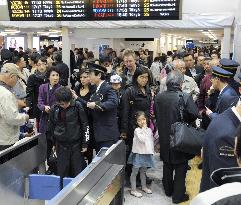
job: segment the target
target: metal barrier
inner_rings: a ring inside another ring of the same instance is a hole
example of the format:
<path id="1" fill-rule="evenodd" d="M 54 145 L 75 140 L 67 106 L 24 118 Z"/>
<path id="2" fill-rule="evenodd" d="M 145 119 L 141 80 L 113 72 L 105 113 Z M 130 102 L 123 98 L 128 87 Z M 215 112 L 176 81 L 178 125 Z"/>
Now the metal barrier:
<path id="1" fill-rule="evenodd" d="M 19 141 L 19 143 L 1 152 L 0 153 L 0 205 L 15 205 L 36 204 L 36 202 L 32 203 L 27 199 L 28 191 L 25 187 L 27 187 L 26 185 L 28 176 L 31 172 L 41 164 L 45 163 L 46 157 L 46 139 L 44 135 L 38 134 L 36 136 Z"/>
<path id="2" fill-rule="evenodd" d="M 107 150 L 103 150 L 98 154 L 100 158 L 95 162 L 94 162 L 87 168 L 89 168 L 83 175 L 82 173 L 75 177 L 72 182 L 65 187 L 60 193 L 46 204 L 50 205 L 89 205 L 93 204 L 100 205 L 122 205 L 124 197 L 124 170 L 126 161 L 125 158 L 126 153 L 125 150 L 125 145 L 123 141 L 120 141 Z"/>
<path id="3" fill-rule="evenodd" d="M 124 169 L 126 160 L 125 159 L 125 145 L 123 141 L 119 141 L 110 148 L 101 150 L 91 164 L 81 173 L 76 177 L 62 190 L 51 200 L 46 204 L 51 205 L 78 205 L 76 204 L 84 205 L 88 204 L 105 205 L 111 204 L 112 205 L 122 205 L 124 197 Z M 33 171 L 37 167 L 45 162 L 46 158 L 46 139 L 44 135 L 40 134 L 33 137 L 22 140 L 18 144 L 7 149 L 0 153 L 0 205 L 44 205 L 46 201 L 28 199 L 29 191 L 28 177 Z"/>

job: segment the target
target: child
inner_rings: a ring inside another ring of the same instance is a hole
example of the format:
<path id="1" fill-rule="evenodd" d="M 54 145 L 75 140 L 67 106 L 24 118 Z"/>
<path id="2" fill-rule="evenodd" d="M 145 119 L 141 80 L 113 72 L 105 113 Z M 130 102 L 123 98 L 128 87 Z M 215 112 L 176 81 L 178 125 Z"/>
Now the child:
<path id="1" fill-rule="evenodd" d="M 128 164 L 132 164 L 133 165 L 130 179 L 131 183 L 131 195 L 135 196 L 136 197 L 142 197 L 142 194 L 136 190 L 136 177 L 138 173 L 139 169 L 140 171 L 141 183 L 142 187 L 142 191 L 143 191 L 148 194 L 152 194 L 152 192 L 146 185 L 146 172 L 147 168 L 154 167 L 154 160 L 153 156 L 154 152 L 153 137 L 152 131 L 151 129 L 147 127 L 147 119 L 144 112 L 140 111 L 139 110 L 136 114 L 136 123 L 138 127 L 135 129 L 134 134 L 132 150 L 128 160 Z"/>
<path id="2" fill-rule="evenodd" d="M 87 117 L 83 108 L 80 102 L 72 100 L 72 93 L 70 89 L 66 87 L 61 87 L 56 90 L 55 97 L 57 103 L 51 108 L 50 112 L 49 129 L 53 138 L 53 142 L 56 146 L 57 158 L 57 173 L 61 178 L 61 189 L 63 184 L 62 178 L 66 177 L 74 177 L 78 175 L 86 166 L 82 152 L 86 152 L 89 139 L 89 127 Z"/>

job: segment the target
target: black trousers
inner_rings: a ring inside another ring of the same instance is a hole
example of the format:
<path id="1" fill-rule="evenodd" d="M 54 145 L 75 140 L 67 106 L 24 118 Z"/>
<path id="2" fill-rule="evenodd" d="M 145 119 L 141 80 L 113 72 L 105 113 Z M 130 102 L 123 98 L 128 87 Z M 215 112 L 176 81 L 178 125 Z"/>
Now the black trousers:
<path id="1" fill-rule="evenodd" d="M 77 176 L 86 166 L 86 162 L 85 162 L 83 154 L 81 152 L 81 146 L 80 144 L 69 146 L 64 146 L 60 144 L 57 143 L 57 149 L 56 147 L 57 157 L 57 174 L 60 176 L 61 180 L 61 188 L 63 187 L 62 183 L 62 179 L 65 177 L 71 177 L 73 178 Z"/>
<path id="2" fill-rule="evenodd" d="M 163 178 L 162 180 L 164 188 L 165 194 L 168 196 L 173 196 L 171 197 L 175 200 L 182 200 L 186 191 L 185 182 L 185 181 L 188 165 L 187 161 L 186 163 L 178 164 L 170 164 L 164 163 L 163 168 Z M 175 175 L 174 173 L 175 171 Z M 173 176 L 174 174 L 174 178 Z"/>
<path id="3" fill-rule="evenodd" d="M 97 141 L 95 145 L 96 155 L 100 150 L 100 149 L 104 147 L 108 147 L 108 148 L 112 146 L 112 145 L 116 143 L 116 141 L 110 140 L 111 141 L 98 142 Z"/>

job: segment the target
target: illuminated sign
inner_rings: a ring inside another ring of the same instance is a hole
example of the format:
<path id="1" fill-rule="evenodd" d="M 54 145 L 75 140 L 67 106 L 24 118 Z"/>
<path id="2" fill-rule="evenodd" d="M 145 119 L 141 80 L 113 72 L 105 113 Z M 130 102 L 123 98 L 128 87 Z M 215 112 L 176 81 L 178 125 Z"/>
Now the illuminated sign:
<path id="1" fill-rule="evenodd" d="M 180 6 L 180 0 L 45 0 L 8 0 L 10 20 L 17 20 L 40 21 L 65 21 L 74 20 L 78 21 L 85 20 L 144 20 L 151 20 L 155 19 L 160 20 L 178 20 L 180 12 L 179 8 Z"/>

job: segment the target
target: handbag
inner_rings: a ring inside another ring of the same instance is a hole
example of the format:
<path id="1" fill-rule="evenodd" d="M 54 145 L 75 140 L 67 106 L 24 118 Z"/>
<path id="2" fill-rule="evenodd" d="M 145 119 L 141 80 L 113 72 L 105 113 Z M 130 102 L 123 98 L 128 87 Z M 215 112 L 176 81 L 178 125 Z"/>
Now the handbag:
<path id="1" fill-rule="evenodd" d="M 173 150 L 193 155 L 200 155 L 201 150 L 203 141 L 203 137 L 205 132 L 205 130 L 200 128 L 196 128 L 189 124 L 185 122 L 184 121 L 183 113 L 184 111 L 184 103 L 183 94 L 179 94 L 179 112 L 181 120 L 182 121 L 174 123 L 171 125 L 170 144 L 170 148 Z"/>

